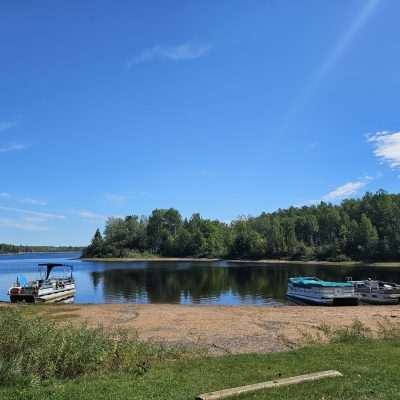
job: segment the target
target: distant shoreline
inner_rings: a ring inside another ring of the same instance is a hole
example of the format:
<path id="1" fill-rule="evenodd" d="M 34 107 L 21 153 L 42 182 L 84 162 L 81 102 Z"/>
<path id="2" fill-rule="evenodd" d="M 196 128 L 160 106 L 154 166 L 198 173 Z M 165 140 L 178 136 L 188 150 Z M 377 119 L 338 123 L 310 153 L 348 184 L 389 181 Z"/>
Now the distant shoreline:
<path id="1" fill-rule="evenodd" d="M 224 259 L 216 258 L 191 258 L 169 257 L 134 257 L 120 258 L 116 257 L 104 258 L 89 258 L 85 257 L 80 259 L 83 261 L 106 262 L 134 262 L 155 261 L 160 262 L 164 261 L 181 262 L 206 262 L 225 261 L 229 261 Z"/>
<path id="2" fill-rule="evenodd" d="M 81 258 L 82 261 L 105 262 L 142 262 L 146 261 L 163 262 L 211 262 L 220 261 L 249 264 L 289 264 L 331 266 L 337 266 L 354 267 L 359 266 L 366 267 L 377 267 L 400 268 L 400 262 L 375 262 L 349 261 L 333 262 L 335 261 L 320 261 L 316 260 L 306 261 L 286 260 L 276 259 L 246 260 L 223 259 L 217 258 L 190 258 L 168 257 L 144 257 L 118 258 L 114 257 L 112 258 Z"/>
<path id="3" fill-rule="evenodd" d="M 68 250 L 66 251 L 42 251 L 24 252 L 16 252 L 4 253 L 0 253 L 0 256 L 21 255 L 32 254 L 49 254 L 47 253 L 55 254 L 74 253 L 79 253 L 82 251 L 76 250 Z"/>

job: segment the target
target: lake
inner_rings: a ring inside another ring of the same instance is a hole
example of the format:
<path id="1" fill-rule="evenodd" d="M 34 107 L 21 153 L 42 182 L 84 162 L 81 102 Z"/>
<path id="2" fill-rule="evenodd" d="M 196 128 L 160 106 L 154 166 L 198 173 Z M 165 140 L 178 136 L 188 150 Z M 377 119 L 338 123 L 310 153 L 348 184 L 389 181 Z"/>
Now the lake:
<path id="1" fill-rule="evenodd" d="M 351 275 L 355 279 L 365 279 L 369 277 L 383 280 L 400 282 L 400 268 L 326 266 L 291 264 L 275 264 L 239 263 L 223 261 L 211 262 L 173 262 L 169 261 L 155 262 L 131 262 L 127 263 L 82 261 L 78 259 L 79 253 L 43 253 L 39 254 L 0 255 L 0 301 L 8 301 L 7 290 L 14 281 L 17 275 L 22 275 L 35 280 L 38 276 L 37 264 L 41 262 L 61 262 L 73 265 L 77 291 L 74 303 L 164 303 L 187 304 L 208 304 L 278 306 L 287 305 L 285 297 L 288 276 L 317 276 L 322 279 L 340 281 Z"/>

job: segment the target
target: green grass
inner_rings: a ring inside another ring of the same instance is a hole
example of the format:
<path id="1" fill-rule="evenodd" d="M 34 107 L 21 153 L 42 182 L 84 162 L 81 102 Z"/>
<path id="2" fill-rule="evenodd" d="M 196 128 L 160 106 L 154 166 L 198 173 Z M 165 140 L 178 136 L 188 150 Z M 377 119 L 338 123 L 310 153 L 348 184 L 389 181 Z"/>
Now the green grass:
<path id="1" fill-rule="evenodd" d="M 333 344 L 322 346 L 314 346 L 291 352 L 262 355 L 240 355 L 175 361 L 155 365 L 146 373 L 140 376 L 124 373 L 92 378 L 87 377 L 68 381 L 59 381 L 40 386 L 0 388 L 0 398 L 10 399 L 43 400 L 79 399 L 118 400 L 126 399 L 149 400 L 162 399 L 181 400 L 194 399 L 198 394 L 210 391 L 284 377 L 330 369 L 337 369 L 344 374 L 344 378 L 336 378 L 265 391 L 255 394 L 238 397 L 242 399 L 282 399 L 333 400 L 400 399 L 400 342 L 396 340 L 364 340 L 351 343 Z"/>
<path id="2" fill-rule="evenodd" d="M 61 304 L 36 304 L 33 306 L 30 304 L 18 304 L 18 309 L 24 316 L 37 318 L 38 317 L 43 318 L 49 321 L 69 321 L 69 323 L 80 316 L 74 312 L 81 310 L 79 307 L 75 307 L 71 305 L 65 306 Z"/>
<path id="3" fill-rule="evenodd" d="M 55 379 L 62 380 L 72 379 L 83 376 L 95 376 L 118 372 L 128 373 L 132 376 L 138 376 L 146 372 L 151 366 L 170 359 L 177 360 L 183 357 L 192 357 L 197 355 L 184 349 L 151 344 L 142 342 L 128 332 L 121 330 L 106 330 L 101 327 L 91 328 L 85 325 L 75 326 L 70 323 L 58 325 L 54 322 L 31 313 L 13 308 L 0 308 L 0 385 L 39 385 Z"/>
<path id="4" fill-rule="evenodd" d="M 322 325 L 316 335 L 307 337 L 312 345 L 302 349 L 285 353 L 234 355 L 212 358 L 182 349 L 164 347 L 143 343 L 123 332 L 89 328 L 85 326 L 59 325 L 46 319 L 40 319 L 36 313 L 3 308 L 0 312 L 0 399 L 43 400 L 87 400 L 91 399 L 108 400 L 181 400 L 194 399 L 200 393 L 330 369 L 338 369 L 345 377 L 330 379 L 260 392 L 237 398 L 243 400 L 279 399 L 336 400 L 400 399 L 400 328 L 398 324 L 385 319 L 375 334 L 358 320 L 348 327 L 334 328 Z M 326 339 L 331 344 L 315 345 Z"/>

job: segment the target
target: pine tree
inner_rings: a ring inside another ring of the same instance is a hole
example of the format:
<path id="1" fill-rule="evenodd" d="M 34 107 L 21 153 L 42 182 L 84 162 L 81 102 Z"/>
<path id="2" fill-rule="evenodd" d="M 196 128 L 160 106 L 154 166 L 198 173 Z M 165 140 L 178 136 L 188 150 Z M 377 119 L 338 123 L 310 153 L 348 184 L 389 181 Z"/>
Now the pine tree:
<path id="1" fill-rule="evenodd" d="M 104 246 L 104 242 L 103 238 L 99 229 L 97 229 L 93 238 L 90 245 L 85 249 L 83 256 L 86 257 L 101 257 L 103 254 Z"/>

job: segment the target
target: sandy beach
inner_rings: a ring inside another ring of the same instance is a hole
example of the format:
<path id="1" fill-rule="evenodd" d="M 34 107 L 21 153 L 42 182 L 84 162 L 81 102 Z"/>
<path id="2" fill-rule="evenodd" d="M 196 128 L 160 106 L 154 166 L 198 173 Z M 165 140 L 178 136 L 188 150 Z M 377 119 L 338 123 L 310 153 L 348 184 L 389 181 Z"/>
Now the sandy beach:
<path id="1" fill-rule="evenodd" d="M 305 344 L 304 333 L 316 333 L 318 327 L 324 324 L 336 327 L 350 325 L 356 318 L 375 331 L 379 324 L 387 319 L 394 323 L 400 323 L 400 305 L 390 306 L 326 307 L 317 307 L 297 306 L 274 308 L 247 306 L 200 306 L 157 304 L 145 305 L 125 304 L 73 305 L 55 305 L 33 306 L 32 310 L 59 322 L 71 320 L 75 323 L 85 322 L 93 326 L 100 324 L 106 327 L 121 327 L 136 332 L 141 339 L 148 341 L 206 348 L 210 354 L 216 354 L 285 351 Z"/>

